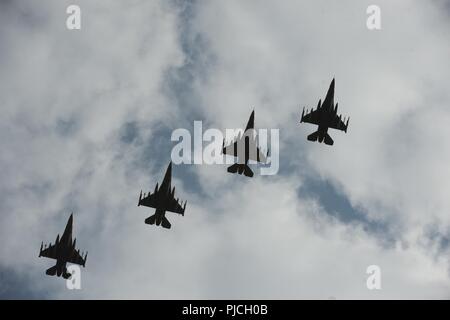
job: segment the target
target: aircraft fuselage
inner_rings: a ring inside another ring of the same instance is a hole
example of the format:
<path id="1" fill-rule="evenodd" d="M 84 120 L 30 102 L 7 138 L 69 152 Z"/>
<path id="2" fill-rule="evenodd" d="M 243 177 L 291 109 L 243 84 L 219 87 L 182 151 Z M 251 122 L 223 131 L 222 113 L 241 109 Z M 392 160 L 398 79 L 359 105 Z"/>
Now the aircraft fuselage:
<path id="1" fill-rule="evenodd" d="M 158 208 L 157 208 L 155 212 L 155 223 L 157 226 L 161 225 L 162 222 L 165 216 L 166 211 L 164 209 Z"/>

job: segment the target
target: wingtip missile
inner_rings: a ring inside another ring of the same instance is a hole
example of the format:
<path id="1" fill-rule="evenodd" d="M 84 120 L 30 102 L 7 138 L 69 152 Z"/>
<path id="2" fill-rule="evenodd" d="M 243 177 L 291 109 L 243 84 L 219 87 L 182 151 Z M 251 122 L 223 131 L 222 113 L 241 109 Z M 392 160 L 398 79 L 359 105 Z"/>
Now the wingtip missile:
<path id="1" fill-rule="evenodd" d="M 304 122 L 303 121 L 305 111 L 305 107 L 304 106 L 302 113 L 300 123 Z"/>
<path id="2" fill-rule="evenodd" d="M 43 247 L 43 242 L 41 242 L 40 250 L 39 255 L 40 258 L 42 253 Z"/>
<path id="3" fill-rule="evenodd" d="M 142 199 L 142 189 L 141 189 L 138 203 L 138 205 L 139 207 Z"/>
<path id="4" fill-rule="evenodd" d="M 345 132 L 347 133 L 348 126 L 350 117 L 348 117 L 346 124 Z"/>
<path id="5" fill-rule="evenodd" d="M 85 267 L 86 262 L 87 260 L 88 252 L 86 252 L 84 259 L 83 267 Z"/>

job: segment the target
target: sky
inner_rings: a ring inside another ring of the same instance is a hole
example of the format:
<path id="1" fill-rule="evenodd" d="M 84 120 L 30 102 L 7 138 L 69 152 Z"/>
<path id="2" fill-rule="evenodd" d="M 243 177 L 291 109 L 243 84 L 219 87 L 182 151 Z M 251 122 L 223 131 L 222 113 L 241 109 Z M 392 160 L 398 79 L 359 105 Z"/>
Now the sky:
<path id="1" fill-rule="evenodd" d="M 418 0 L 270 1 L 184 1 L 0 0 L 0 146 L 0 299 L 450 299 L 450 144 L 446 143 L 450 133 L 450 92 L 448 88 L 450 42 L 448 37 L 450 4 L 447 0 L 422 1 Z M 179 127 L 193 131 L 194 121 L 203 121 L 203 128 L 243 128 L 253 109 L 257 128 L 280 129 L 280 169 L 277 175 L 248 177 L 226 173 L 226 165 L 174 165 L 172 182 L 178 196 L 188 201 L 185 216 L 167 213 L 173 228 L 169 230 L 143 223 L 154 210 L 136 206 L 140 190 L 148 191 L 161 182 L 175 143 L 170 134 Z M 74 213 L 74 236 L 81 251 L 89 251 L 86 268 L 82 268 L 81 290 L 68 290 L 63 279 L 44 275 L 54 261 L 38 257 L 41 242 L 54 242 L 57 234 L 62 233 L 70 213 Z M 341 114 L 351 117 L 348 132 L 329 130 L 335 145 L 329 146 L 305 140 L 315 127 L 299 123 L 302 107 L 315 107 L 335 77 L 335 98 Z M 81 30 L 66 29 L 67 7 L 73 3 L 81 7 Z M 368 30 L 366 7 L 374 4 L 381 8 L 381 30 Z M 367 289 L 367 266 L 378 265 L 381 273 L 381 290 Z"/>

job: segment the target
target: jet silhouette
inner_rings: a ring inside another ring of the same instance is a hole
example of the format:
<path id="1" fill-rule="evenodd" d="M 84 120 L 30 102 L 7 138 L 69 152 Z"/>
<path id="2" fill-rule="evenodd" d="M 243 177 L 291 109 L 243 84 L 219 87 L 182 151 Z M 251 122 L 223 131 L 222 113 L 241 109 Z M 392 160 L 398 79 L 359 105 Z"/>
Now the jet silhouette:
<path id="1" fill-rule="evenodd" d="M 347 132 L 348 122 L 349 124 L 349 117 L 345 122 L 345 117 L 342 121 L 342 115 L 337 116 L 338 104 L 334 105 L 334 97 L 335 79 L 333 78 L 323 103 L 319 100 L 316 110 L 312 109 L 305 114 L 305 108 L 303 110 L 300 122 L 304 122 L 318 125 L 318 130 L 307 137 L 308 141 L 319 141 L 321 144 L 323 140 L 328 145 L 333 145 L 333 140 L 328 133 L 328 128 L 331 128 Z"/>
<path id="2" fill-rule="evenodd" d="M 166 211 L 168 211 L 184 215 L 187 202 L 186 200 L 183 206 L 179 203 L 179 199 L 174 199 L 175 187 L 171 189 L 171 182 L 172 162 L 170 162 L 165 174 L 163 181 L 159 189 L 157 183 L 153 195 L 149 191 L 147 195 L 143 195 L 141 191 L 138 203 L 138 206 L 144 206 L 151 207 L 156 209 L 155 214 L 145 219 L 145 223 L 151 225 L 156 224 L 157 226 L 161 225 L 165 228 L 170 229 L 171 225 L 165 216 Z"/>
<path id="3" fill-rule="evenodd" d="M 62 275 L 64 279 L 70 278 L 71 274 L 67 272 L 66 263 L 78 264 L 84 267 L 87 259 L 87 251 L 83 259 L 83 254 L 80 254 L 80 251 L 75 249 L 76 243 L 76 239 L 72 240 L 73 212 L 69 218 L 61 239 L 58 234 L 54 245 L 50 244 L 48 246 L 41 243 L 39 257 L 44 257 L 56 260 L 56 265 L 46 270 L 46 274 L 52 276 L 56 275 L 59 277 Z"/>
<path id="4" fill-rule="evenodd" d="M 262 153 L 257 145 L 256 132 L 254 128 L 254 109 L 251 114 L 243 134 L 240 133 L 237 138 L 225 147 L 225 139 L 223 143 L 222 154 L 231 155 L 238 158 L 238 162 L 227 168 L 228 173 L 236 173 L 243 174 L 248 177 L 253 177 L 254 174 L 248 165 L 248 161 L 251 160 L 263 163 L 267 163 L 268 150 L 266 154 Z"/>

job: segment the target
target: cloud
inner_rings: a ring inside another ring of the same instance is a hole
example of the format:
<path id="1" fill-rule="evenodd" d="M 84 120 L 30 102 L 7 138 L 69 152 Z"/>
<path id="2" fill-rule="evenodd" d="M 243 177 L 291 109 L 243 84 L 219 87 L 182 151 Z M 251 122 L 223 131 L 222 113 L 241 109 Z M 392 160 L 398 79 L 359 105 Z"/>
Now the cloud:
<path id="1" fill-rule="evenodd" d="M 307 163 L 317 175 L 332 182 L 349 198 L 353 206 L 362 208 L 370 219 L 389 224 L 393 232 L 406 241 L 419 241 L 423 227 L 436 219 L 448 227 L 448 198 L 445 193 L 447 168 L 450 152 L 444 144 L 435 144 L 448 135 L 447 129 L 448 111 L 445 107 L 449 100 L 444 71 L 449 44 L 444 35 L 448 25 L 445 14 L 436 3 L 421 4 L 416 1 L 389 2 L 381 0 L 382 31 L 368 31 L 365 25 L 367 3 L 350 1 L 335 3 L 320 1 L 313 5 L 288 1 L 280 3 L 270 2 L 262 6 L 252 2 L 231 1 L 226 3 L 212 4 L 200 7 L 195 23 L 197 32 L 203 37 L 216 61 L 206 81 L 198 80 L 198 91 L 203 98 L 204 112 L 222 124 L 229 125 L 234 117 L 244 118 L 250 106 L 257 106 L 256 121 L 260 127 L 280 127 L 282 138 L 286 143 L 281 151 L 282 157 L 291 159 L 300 153 L 306 153 Z M 336 99 L 343 114 L 352 116 L 347 136 L 337 132 L 333 135 L 337 144 L 331 149 L 317 144 L 305 143 L 303 139 L 313 128 L 297 125 L 301 105 L 314 106 L 319 98 L 323 98 L 332 77 L 336 77 Z M 436 126 L 426 125 L 435 121 Z M 400 19 L 407 13 L 407 18 Z"/>
<path id="2" fill-rule="evenodd" d="M 0 127 L 4 151 L 1 156 L 2 172 L 1 176 L 2 246 L 0 250 L 3 265 L 13 268 L 23 264 L 36 266 L 36 251 L 41 241 L 50 241 L 63 227 L 70 211 L 74 210 L 80 246 L 89 247 L 89 235 L 98 232 L 114 218 L 108 210 L 113 205 L 117 211 L 123 209 L 122 196 L 113 197 L 113 193 L 126 197 L 129 189 L 137 191 L 152 174 L 149 165 L 145 175 L 128 170 L 142 151 L 130 144 L 126 146 L 119 139 L 122 127 L 131 122 L 140 128 L 141 141 L 151 138 L 154 123 L 170 123 L 170 115 L 174 111 L 160 92 L 165 72 L 171 67 L 179 65 L 183 62 L 183 55 L 178 44 L 176 18 L 176 13 L 161 2 L 113 5 L 102 2 L 81 1 L 83 20 L 82 31 L 69 31 L 65 29 L 67 3 L 52 1 L 42 6 L 25 1 L 11 3 L 3 10 L 1 36 L 5 45 L 1 62 L 5 71 L 1 76 L 2 117 Z M 39 279 L 45 263 L 41 261 Z M 83 243 L 83 229 L 86 235 Z"/>

